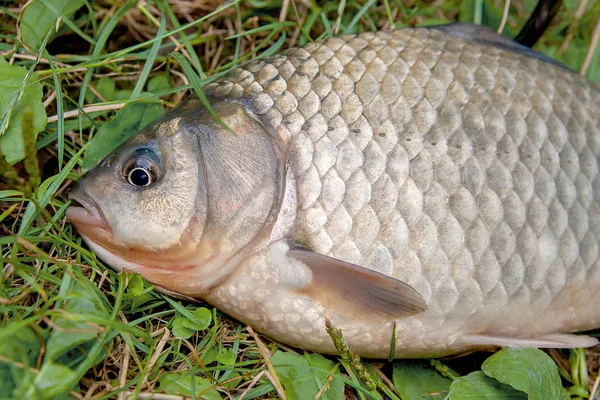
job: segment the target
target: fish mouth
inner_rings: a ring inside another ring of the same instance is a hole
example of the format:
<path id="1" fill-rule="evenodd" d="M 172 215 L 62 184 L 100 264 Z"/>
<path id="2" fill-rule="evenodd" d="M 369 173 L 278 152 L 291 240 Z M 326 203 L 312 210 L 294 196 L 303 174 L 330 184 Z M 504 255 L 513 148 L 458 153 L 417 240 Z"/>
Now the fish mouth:
<path id="1" fill-rule="evenodd" d="M 69 207 L 66 212 L 67 217 L 84 235 L 93 230 L 101 230 L 110 233 L 110 228 L 102 211 L 93 199 L 85 192 L 81 186 L 77 186 L 67 197 L 76 204 Z"/>
<path id="2" fill-rule="evenodd" d="M 155 251 L 149 249 L 126 245 L 115 235 L 100 207 L 81 185 L 77 185 L 67 196 L 74 203 L 66 210 L 66 216 L 75 227 L 87 244 L 96 252 L 103 255 L 102 259 L 109 260 L 109 264 L 119 270 L 125 265 L 131 270 L 136 270 L 141 267 L 147 269 L 186 270 L 195 268 L 195 264 L 187 263 L 187 258 L 194 249 L 186 247 L 185 239 L 171 249 Z"/>

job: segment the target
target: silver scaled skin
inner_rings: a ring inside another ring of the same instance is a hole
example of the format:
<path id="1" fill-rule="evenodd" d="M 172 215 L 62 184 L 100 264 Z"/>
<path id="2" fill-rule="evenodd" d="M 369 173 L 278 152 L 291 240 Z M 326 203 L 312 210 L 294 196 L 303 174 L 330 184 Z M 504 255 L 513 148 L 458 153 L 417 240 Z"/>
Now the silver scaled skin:
<path id="1" fill-rule="evenodd" d="M 72 197 L 86 207 L 71 210 L 69 215 L 93 250 L 112 267 L 137 271 L 164 290 L 191 298 L 200 298 L 279 341 L 316 352 L 336 353 L 331 339 L 325 331 L 326 318 L 341 330 L 352 351 L 367 357 L 432 357 L 498 346 L 575 347 L 594 345 L 596 339 L 568 334 L 600 327 L 600 266 L 598 245 L 600 236 L 600 120 L 600 89 L 566 69 L 506 48 L 453 35 L 444 30 L 416 28 L 331 38 L 250 63 L 204 88 L 214 108 L 233 132 L 214 122 L 196 99 L 187 102 L 125 145 L 82 181 Z M 391 318 L 385 297 L 365 306 L 361 283 L 346 279 L 344 266 L 327 273 L 317 269 L 322 260 L 341 261 L 402 281 L 419 294 L 426 307 Z M 149 143 L 162 158 L 164 176 L 153 189 L 153 206 L 145 206 L 142 190 L 124 193 L 120 163 L 126 150 Z M 86 218 L 96 218 L 110 237 L 105 241 L 86 228 Z M 335 294 L 339 285 L 355 288 L 351 296 Z M 290 251 L 298 248 L 307 258 L 292 257 Z M 185 183 L 172 176 L 181 169 Z M 396 348 L 389 349 L 394 335 Z"/>

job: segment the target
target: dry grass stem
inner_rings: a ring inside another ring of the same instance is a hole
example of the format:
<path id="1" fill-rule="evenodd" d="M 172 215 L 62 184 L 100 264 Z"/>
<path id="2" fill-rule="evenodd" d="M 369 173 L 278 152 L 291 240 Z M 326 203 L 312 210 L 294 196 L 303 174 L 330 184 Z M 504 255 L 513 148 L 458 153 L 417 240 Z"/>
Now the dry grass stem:
<path id="1" fill-rule="evenodd" d="M 270 361 L 271 355 L 270 353 L 258 335 L 254 331 L 249 325 L 247 329 L 250 334 L 256 342 L 259 349 L 259 353 L 264 360 L 267 366 L 268 371 L 267 376 L 270 377 L 270 381 L 272 378 L 272 382 L 277 391 L 283 393 L 283 389 L 275 371 L 275 369 Z"/>
<path id="2" fill-rule="evenodd" d="M 281 386 L 281 385 L 276 377 L 276 376 L 271 375 L 268 371 L 263 371 L 265 372 L 264 374 L 274 387 L 276 390 L 278 395 L 281 400 L 286 400 L 286 397 L 285 392 Z"/>
<path id="3" fill-rule="evenodd" d="M 125 342 L 123 355 L 122 356 L 122 361 L 121 368 L 119 372 L 119 387 L 122 388 L 126 386 L 127 380 L 127 374 L 129 370 L 129 366 L 130 350 L 129 345 Z M 126 400 L 126 392 L 121 392 L 118 397 L 119 400 Z"/>
<path id="4" fill-rule="evenodd" d="M 573 24 L 569 28 L 569 30 L 565 39 L 559 48 L 558 53 L 560 55 L 564 54 L 564 53 L 568 48 L 573 38 L 574 34 L 574 30 L 584 13 L 588 3 L 588 0 L 580 0 L 579 5 L 574 15 L 574 20 Z"/>
<path id="5" fill-rule="evenodd" d="M 381 371 L 381 368 L 376 367 L 378 366 L 373 366 L 373 368 L 382 381 L 392 390 L 394 390 L 394 385 L 392 381 Z"/>
<path id="6" fill-rule="evenodd" d="M 144 373 L 144 375 L 141 381 L 141 387 L 145 387 L 147 385 L 149 376 L 153 368 L 161 354 L 170 336 L 170 332 L 167 327 L 162 328 L 163 335 L 158 343 L 150 360 L 148 363 Z"/>
<path id="7" fill-rule="evenodd" d="M 286 17 L 287 17 L 290 0 L 283 0 L 280 13 L 279 16 L 279 21 L 281 22 L 285 21 Z"/>
<path id="8" fill-rule="evenodd" d="M 63 119 L 75 118 L 82 114 L 86 114 L 103 111 L 116 110 L 123 108 L 127 103 L 115 103 L 117 104 L 101 105 L 87 106 L 81 110 L 74 110 L 68 111 L 63 114 Z M 49 117 L 48 118 L 48 123 L 58 122 L 59 115 L 54 115 Z"/>
<path id="9" fill-rule="evenodd" d="M 325 382 L 318 392 L 317 393 L 314 398 L 314 400 L 319 400 L 323 394 L 329 387 L 329 386 L 333 380 L 334 376 L 331 374 L 329 375 L 328 375 Z"/>
<path id="10" fill-rule="evenodd" d="M 57 93 L 54 89 L 44 101 L 43 104 L 44 104 L 44 108 L 46 108 L 56 99 Z"/>
<path id="11" fill-rule="evenodd" d="M 332 30 L 334 34 L 338 34 L 340 29 L 342 17 L 343 16 L 346 5 L 346 0 L 341 0 L 339 4 L 337 12 L 338 14 L 335 24 Z"/>
<path id="12" fill-rule="evenodd" d="M 243 400 L 243 399 L 247 394 L 256 384 L 264 374 L 265 374 L 266 370 L 261 370 L 252 380 L 248 386 L 242 393 L 238 399 L 239 400 Z"/>
<path id="13" fill-rule="evenodd" d="M 590 392 L 590 396 L 589 399 L 592 400 L 596 400 L 600 399 L 600 393 L 597 394 L 598 388 L 600 384 L 600 370 L 599 372 L 595 379 L 592 387 Z"/>
<path id="14" fill-rule="evenodd" d="M 585 76 L 591 64 L 592 60 L 600 39 L 600 17 L 595 26 L 592 36 L 590 44 L 583 64 L 580 71 L 580 74 Z"/>
<path id="15" fill-rule="evenodd" d="M 194 346 L 189 340 L 183 338 L 183 342 L 190 351 L 190 352 L 196 363 L 196 364 L 201 367 L 199 368 L 206 369 L 205 365 L 198 354 Z"/>
<path id="16" fill-rule="evenodd" d="M 501 34 L 503 31 L 506 25 L 508 19 L 510 8 L 511 0 L 505 0 L 504 5 L 503 14 L 501 22 L 497 30 L 497 33 Z"/>

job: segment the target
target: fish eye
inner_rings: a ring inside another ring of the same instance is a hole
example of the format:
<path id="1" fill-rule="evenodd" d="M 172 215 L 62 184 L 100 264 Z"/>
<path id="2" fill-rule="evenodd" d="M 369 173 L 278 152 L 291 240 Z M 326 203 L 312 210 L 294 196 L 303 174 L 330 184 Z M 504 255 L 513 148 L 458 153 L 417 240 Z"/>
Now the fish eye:
<path id="1" fill-rule="evenodd" d="M 161 171 L 159 163 L 158 157 L 155 153 L 148 149 L 141 149 L 133 154 L 131 158 L 126 162 L 123 171 L 124 176 L 130 185 L 141 188 L 149 186 L 156 182 L 159 177 Z"/>
<path id="2" fill-rule="evenodd" d="M 132 185 L 139 187 L 144 187 L 149 185 L 153 182 L 149 171 L 140 167 L 138 167 L 131 170 L 127 176 L 128 182 Z"/>

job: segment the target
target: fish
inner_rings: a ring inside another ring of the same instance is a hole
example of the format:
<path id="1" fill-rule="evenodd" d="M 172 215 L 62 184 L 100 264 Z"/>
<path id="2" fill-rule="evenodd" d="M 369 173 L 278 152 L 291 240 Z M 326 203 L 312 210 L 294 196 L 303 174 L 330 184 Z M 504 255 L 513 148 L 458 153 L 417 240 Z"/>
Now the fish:
<path id="1" fill-rule="evenodd" d="M 315 352 L 334 355 L 337 351 L 325 325 L 339 329 L 351 351 L 363 357 L 386 358 L 436 357 L 507 346 L 565 348 L 595 346 L 597 339 L 575 333 L 600 328 L 600 265 L 598 241 L 600 234 L 600 88 L 556 62 L 482 27 L 456 25 L 371 32 L 328 38 L 249 62 L 203 87 L 209 107 L 192 95 L 100 161 L 73 189 L 67 215 L 89 247 L 111 268 L 139 273 L 161 291 L 184 299 L 206 302 L 277 341 Z"/>

